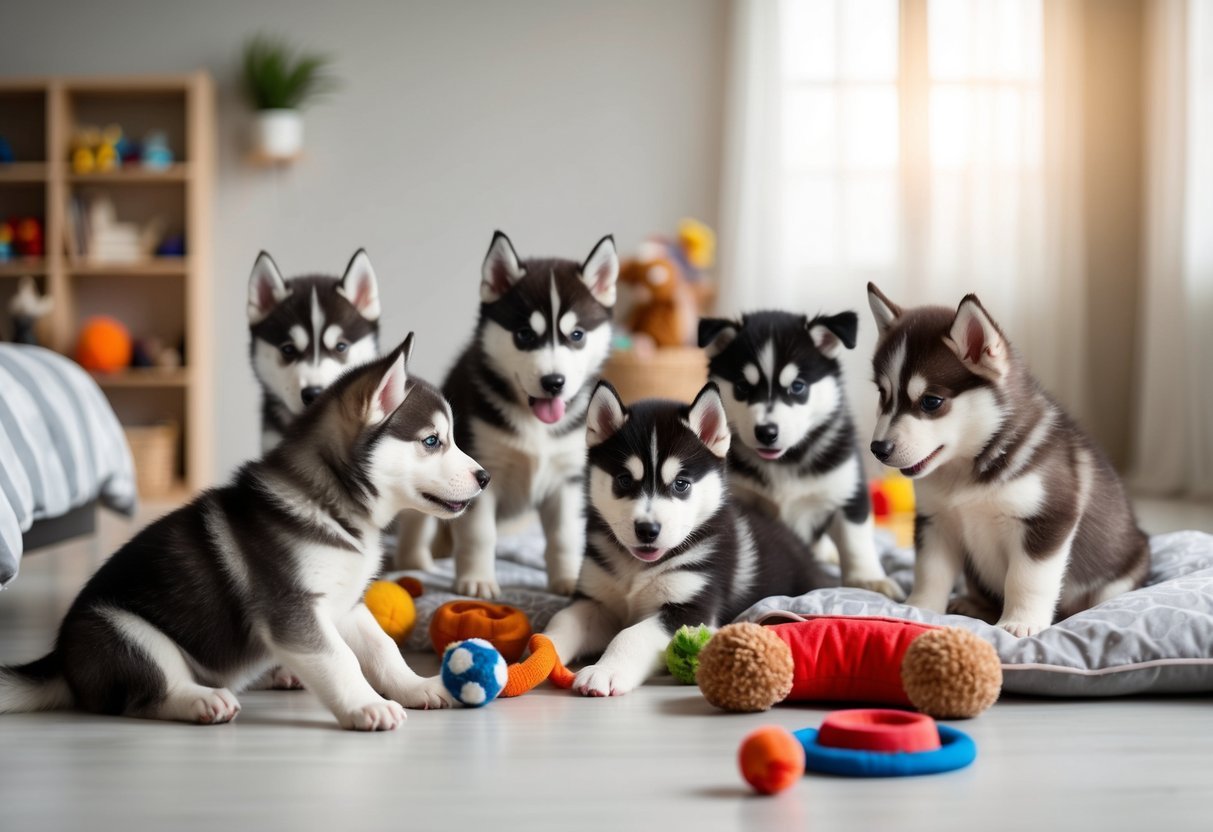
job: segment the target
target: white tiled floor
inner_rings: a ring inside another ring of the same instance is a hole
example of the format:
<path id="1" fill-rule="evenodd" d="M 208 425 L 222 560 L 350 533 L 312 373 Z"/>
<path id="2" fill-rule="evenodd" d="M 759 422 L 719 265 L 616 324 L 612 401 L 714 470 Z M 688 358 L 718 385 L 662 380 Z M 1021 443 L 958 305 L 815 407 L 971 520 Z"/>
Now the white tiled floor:
<path id="1" fill-rule="evenodd" d="M 361 736 L 339 731 L 331 717 L 307 692 L 255 692 L 242 694 L 243 712 L 230 726 L 199 727 L 63 713 L 0 716 L 0 830 L 220 829 L 316 830 L 611 829 L 948 830 L 1208 830 L 1213 796 L 1208 738 L 1213 736 L 1213 710 L 1207 697 L 1084 701 L 1004 700 L 980 718 L 961 725 L 978 741 L 980 759 L 968 770 L 934 777 L 875 781 L 807 777 L 779 798 L 754 798 L 740 783 L 734 761 L 738 740 L 757 724 L 776 723 L 793 729 L 819 723 L 828 708 L 787 706 L 761 715 L 726 715 L 713 711 L 694 690 L 662 682 L 619 699 L 590 700 L 547 689 L 481 709 L 413 714 L 401 731 Z M 55 626 L 76 588 L 130 528 L 109 517 L 99 538 L 33 554 L 13 588 L 0 595 L 0 663 L 33 658 L 47 649 Z M 1139 504 L 1143 526 L 1154 533 L 1184 527 L 1213 531 L 1213 507 L 1150 500 Z M 433 656 L 418 659 L 426 673 L 434 668 Z"/>

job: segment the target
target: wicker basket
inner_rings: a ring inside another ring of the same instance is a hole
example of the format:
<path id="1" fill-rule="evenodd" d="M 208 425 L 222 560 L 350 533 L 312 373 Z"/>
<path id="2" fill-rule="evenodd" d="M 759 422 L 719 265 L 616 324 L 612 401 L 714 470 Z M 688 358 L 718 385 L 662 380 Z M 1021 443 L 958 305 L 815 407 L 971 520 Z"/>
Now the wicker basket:
<path id="1" fill-rule="evenodd" d="M 691 347 L 665 347 L 646 354 L 636 351 L 617 351 L 610 356 L 603 370 L 603 377 L 616 387 L 626 405 L 643 398 L 666 398 L 690 403 L 706 382 L 708 360 L 703 350 Z"/>
<path id="2" fill-rule="evenodd" d="M 152 425 L 123 427 L 133 457 L 139 494 L 145 498 L 163 496 L 173 491 L 178 467 L 178 445 L 179 429 L 176 422 L 169 421 Z"/>

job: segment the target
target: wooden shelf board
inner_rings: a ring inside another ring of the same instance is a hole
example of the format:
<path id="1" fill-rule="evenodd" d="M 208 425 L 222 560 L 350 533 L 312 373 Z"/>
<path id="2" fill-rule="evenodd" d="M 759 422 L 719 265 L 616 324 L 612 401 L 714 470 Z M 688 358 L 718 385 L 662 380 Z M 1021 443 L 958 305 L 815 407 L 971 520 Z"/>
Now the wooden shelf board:
<path id="1" fill-rule="evenodd" d="M 158 257 L 148 260 L 124 263 L 94 262 L 83 260 L 69 261 L 67 268 L 68 273 L 75 276 L 183 276 L 189 271 L 189 261 L 185 257 Z"/>
<path id="2" fill-rule="evenodd" d="M 190 170 L 188 163 L 177 163 L 164 170 L 147 169 L 140 166 L 122 168 L 112 171 L 83 174 L 73 173 L 69 174 L 68 181 L 74 184 L 102 183 L 109 184 L 132 183 L 155 183 L 184 182 L 189 178 Z"/>
<path id="3" fill-rule="evenodd" d="M 17 258 L 17 259 L 0 263 L 0 277 L 19 277 L 27 275 L 43 275 L 47 273 L 47 261 L 41 258 Z"/>
<path id="4" fill-rule="evenodd" d="M 93 377 L 102 388 L 159 388 L 186 387 L 189 382 L 189 374 L 186 369 L 133 368 L 112 373 L 92 373 Z"/>
<path id="5" fill-rule="evenodd" d="M 49 165 L 44 162 L 14 162 L 0 164 L 0 183 L 38 183 L 47 181 L 49 173 Z"/>

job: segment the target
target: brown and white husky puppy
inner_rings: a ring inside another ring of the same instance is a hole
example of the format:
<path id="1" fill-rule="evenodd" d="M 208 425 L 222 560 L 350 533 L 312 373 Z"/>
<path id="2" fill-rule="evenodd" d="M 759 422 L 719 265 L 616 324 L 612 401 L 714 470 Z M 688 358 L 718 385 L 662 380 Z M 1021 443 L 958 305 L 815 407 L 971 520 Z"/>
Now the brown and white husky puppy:
<path id="1" fill-rule="evenodd" d="M 405 707 L 448 707 L 453 700 L 438 678 L 424 679 L 412 671 L 361 600 L 366 586 L 381 570 L 380 530 L 405 508 L 449 518 L 460 516 L 488 482 L 488 475 L 454 443 L 451 410 L 437 390 L 407 375 L 405 364 L 413 336 L 385 358 L 349 371 L 328 387 L 287 429 L 281 443 L 263 459 L 244 466 L 229 485 L 209 491 L 145 528 L 113 555 L 83 587 L 63 621 L 53 652 L 22 667 L 0 668 L 0 713 L 75 706 L 91 712 L 211 724 L 230 721 L 240 710 L 235 694 L 274 665 L 288 666 L 348 730 L 390 730 L 400 725 Z"/>
<path id="2" fill-rule="evenodd" d="M 583 262 L 565 259 L 519 258 L 506 235 L 497 231 L 483 263 L 480 287 L 480 314 L 473 339 L 448 374 L 443 389 L 455 412 L 457 441 L 491 473 L 497 486 L 448 528 L 456 566 L 456 590 L 462 594 L 490 598 L 500 594 L 494 571 L 497 522 L 537 509 L 546 539 L 545 558 L 550 590 L 563 595 L 573 592 L 584 548 L 583 482 L 586 454 L 584 435 L 586 406 L 610 348 L 612 307 L 615 301 L 619 262 L 612 236 L 602 237 Z M 396 567 L 426 569 L 432 567 L 433 526 L 429 519 L 409 512 L 401 517 Z"/>
<path id="3" fill-rule="evenodd" d="M 881 335 L 872 364 L 880 398 L 878 420 L 870 449 L 879 461 L 914 479 L 917 502 L 915 583 L 908 604 L 944 613 L 957 576 L 964 573 L 968 593 L 952 610 L 992 621 L 1018 637 L 1033 635 L 1057 621 L 1140 585 L 1148 573 L 1150 552 L 1119 479 L 1103 452 L 1041 387 L 975 294 L 964 297 L 957 310 L 934 306 L 902 309 L 869 283 L 869 302 Z"/>

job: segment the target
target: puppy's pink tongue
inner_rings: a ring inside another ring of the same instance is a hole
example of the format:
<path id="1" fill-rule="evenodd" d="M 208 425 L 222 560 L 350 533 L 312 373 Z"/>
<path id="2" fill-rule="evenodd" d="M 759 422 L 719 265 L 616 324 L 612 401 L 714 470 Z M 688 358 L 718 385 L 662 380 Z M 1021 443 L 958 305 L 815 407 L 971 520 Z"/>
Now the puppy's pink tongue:
<path id="1" fill-rule="evenodd" d="M 553 424 L 559 421 L 565 415 L 566 405 L 562 399 L 558 398 L 552 398 L 550 399 L 535 399 L 531 405 L 533 411 L 537 417 L 543 422 L 547 424 Z"/>

